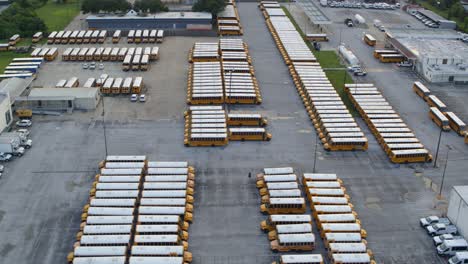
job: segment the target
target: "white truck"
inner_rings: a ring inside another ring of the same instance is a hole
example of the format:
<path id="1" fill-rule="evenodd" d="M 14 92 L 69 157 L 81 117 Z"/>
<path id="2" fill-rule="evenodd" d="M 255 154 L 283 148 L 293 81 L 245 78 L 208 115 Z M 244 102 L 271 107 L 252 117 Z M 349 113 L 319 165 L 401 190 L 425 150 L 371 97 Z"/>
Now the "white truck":
<path id="1" fill-rule="evenodd" d="M 25 148 L 28 149 L 32 147 L 32 140 L 28 138 L 29 132 L 29 131 L 25 129 L 21 129 L 14 132 L 5 132 L 0 135 L 0 137 L 19 138 L 20 143 L 20 147 L 21 146 Z"/>
<path id="2" fill-rule="evenodd" d="M 10 137 L 0 136 L 0 152 L 14 155 L 18 156 L 22 156 L 25 152 L 24 148 L 20 146 L 21 141 L 20 141 L 19 137 Z"/>

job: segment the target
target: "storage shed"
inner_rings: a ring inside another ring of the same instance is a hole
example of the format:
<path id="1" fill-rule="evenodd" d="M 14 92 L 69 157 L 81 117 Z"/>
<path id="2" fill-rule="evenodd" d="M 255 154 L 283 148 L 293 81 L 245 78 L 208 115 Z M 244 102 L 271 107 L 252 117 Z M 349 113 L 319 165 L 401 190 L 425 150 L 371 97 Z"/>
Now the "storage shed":
<path id="1" fill-rule="evenodd" d="M 463 237 L 468 238 L 468 184 L 463 186 L 453 186 L 450 194 L 448 211 L 447 215 L 451 222 L 457 226 L 459 232 Z"/>
<path id="2" fill-rule="evenodd" d="M 36 88 L 32 89 L 28 97 L 22 97 L 21 101 L 27 101 L 30 107 L 34 110 L 68 111 L 77 110 L 84 110 L 86 111 L 95 110 L 100 100 L 99 88 Z"/>

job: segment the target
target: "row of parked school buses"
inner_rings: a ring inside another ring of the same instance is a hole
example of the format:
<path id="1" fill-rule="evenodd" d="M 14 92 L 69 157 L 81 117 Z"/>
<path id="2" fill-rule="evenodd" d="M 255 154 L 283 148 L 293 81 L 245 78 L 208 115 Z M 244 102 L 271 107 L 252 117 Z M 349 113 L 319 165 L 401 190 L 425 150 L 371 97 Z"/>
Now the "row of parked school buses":
<path id="1" fill-rule="evenodd" d="M 107 30 L 82 30 L 80 31 L 54 31 L 49 34 L 47 44 L 78 44 L 99 43 L 104 43 L 107 37 Z"/>
<path id="2" fill-rule="evenodd" d="M 227 0 L 225 9 L 222 12 L 218 14 L 217 19 L 218 35 L 221 36 L 229 35 L 234 36 L 238 36 L 243 35 L 243 31 L 238 13 L 236 2 L 233 0 Z"/>
<path id="3" fill-rule="evenodd" d="M 377 88 L 372 83 L 367 84 L 345 84 L 345 91 L 348 95 L 351 101 L 366 123 L 392 162 L 397 163 L 432 162 L 432 156 L 426 148 L 422 145 L 413 132 L 401 118 L 400 116 L 387 101 Z"/>
<path id="4" fill-rule="evenodd" d="M 328 252 L 328 255 L 332 263 L 374 263 L 372 251 L 368 249 L 366 240 L 367 232 L 363 229 L 348 195 L 341 179 L 337 178 L 336 174 L 303 173 L 302 182 L 305 189 L 313 216 L 321 237 Z"/>
<path id="5" fill-rule="evenodd" d="M 307 111 L 320 137 L 325 149 L 334 151 L 349 150 L 367 150 L 368 146 L 368 141 L 345 106 L 341 98 L 337 93 L 319 64 L 300 34 L 296 31 L 294 26 L 284 12 L 275 1 L 261 1 L 260 6 L 266 18 L 267 25 L 285 61 L 289 66 L 290 72 L 298 91 L 302 98 Z"/>
<path id="6" fill-rule="evenodd" d="M 32 57 L 41 57 L 48 61 L 53 61 L 58 55 L 58 49 L 54 47 L 55 48 L 49 48 L 45 47 L 43 48 L 36 48 L 32 51 L 31 56 Z"/>
<path id="7" fill-rule="evenodd" d="M 413 91 L 424 100 L 425 100 L 430 108 L 429 112 L 429 116 L 432 121 L 439 127 L 444 131 L 448 131 L 452 130 L 456 132 L 459 136 L 465 137 L 465 143 L 468 143 L 468 136 L 466 124 L 457 116 L 454 112 L 448 111 L 448 107 L 436 96 L 430 93 L 431 92 L 425 85 L 418 81 L 413 83 Z"/>
<path id="8" fill-rule="evenodd" d="M 267 120 L 258 114 L 237 113 L 227 114 L 221 106 L 190 106 L 188 110 L 184 113 L 185 121 L 184 146 L 220 146 L 227 145 L 229 141 L 269 141 L 273 137 L 264 128 L 267 124 Z"/>
<path id="9" fill-rule="evenodd" d="M 237 104 L 260 104 L 262 100 L 257 80 L 255 77 L 253 68 L 247 46 L 242 39 L 221 39 L 216 43 L 195 43 L 189 54 L 189 61 L 192 62 L 189 66 L 187 100 L 188 104 L 220 104 L 224 103 Z"/>
<path id="10" fill-rule="evenodd" d="M 72 48 L 68 48 L 63 52 L 62 57 L 62 61 L 125 61 L 127 56 L 133 56 L 138 55 L 142 56 L 147 55 L 149 60 L 155 60 L 159 59 L 159 47 L 156 46 L 152 47 L 139 47 L 135 48 L 133 47 L 129 48 L 123 47 L 124 48 L 113 47 L 94 47 Z"/>
<path id="11" fill-rule="evenodd" d="M 312 229 L 312 220 L 315 219 L 319 233 L 328 251 L 331 262 L 344 264 L 353 263 L 375 263 L 372 253 L 367 247 L 366 237 L 367 233 L 362 228 L 341 180 L 337 178 L 335 174 L 325 174 L 303 173 L 302 182 L 313 214 L 307 214 L 306 202 L 299 187 L 298 178 L 291 167 L 282 167 L 280 168 L 265 168 L 262 173 L 258 174 L 256 184 L 262 198 L 261 212 L 269 214 L 266 220 L 261 222 L 260 226 L 263 231 L 268 232 L 268 236 L 272 250 L 281 252 L 292 251 L 312 251 L 315 246 L 315 239 Z M 321 255 L 288 255 L 280 257 L 279 263 L 324 263 Z M 302 262 L 292 262 L 295 258 L 300 259 Z"/>
<path id="12" fill-rule="evenodd" d="M 406 57 L 400 53 L 396 50 L 384 49 L 377 49 L 373 51 L 373 56 L 381 62 L 384 63 L 397 63 L 402 62 L 406 60 Z"/>
<path id="13" fill-rule="evenodd" d="M 128 33 L 127 38 L 127 42 L 130 43 L 137 43 L 135 44 L 144 43 L 162 43 L 164 39 L 164 30 L 149 29 L 145 29 L 143 30 L 130 30 Z M 116 39 L 120 39 L 120 31 L 118 36 L 119 37 L 117 37 L 115 31 L 114 33 L 113 40 L 114 44 Z"/>
<path id="14" fill-rule="evenodd" d="M 107 156 L 105 160 L 100 163 L 100 173 L 96 176 L 89 194 L 90 198 L 88 204 L 84 205 L 81 221 L 80 230 L 77 234 L 73 250 L 67 257 L 68 262 L 76 264 L 87 263 L 142 264 L 186 264 L 192 262 L 192 254 L 188 252 L 189 226 L 193 219 L 193 210 L 195 179 L 194 167 L 188 166 L 187 162 L 155 162 L 147 161 L 145 156 Z"/>
<path id="15" fill-rule="evenodd" d="M 0 74 L 0 81 L 6 78 L 11 78 L 15 77 L 20 78 L 35 77 L 42 65 L 46 61 L 44 58 L 36 57 L 30 57 L 26 58 L 13 58 L 11 62 L 5 67 L 3 74 Z"/>

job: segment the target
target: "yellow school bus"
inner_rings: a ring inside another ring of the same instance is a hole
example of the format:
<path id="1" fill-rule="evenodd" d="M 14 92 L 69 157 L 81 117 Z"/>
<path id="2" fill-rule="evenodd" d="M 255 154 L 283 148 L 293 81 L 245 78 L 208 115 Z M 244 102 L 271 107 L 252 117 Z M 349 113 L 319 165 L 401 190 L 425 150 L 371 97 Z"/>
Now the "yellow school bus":
<path id="1" fill-rule="evenodd" d="M 297 255 L 299 254 L 296 254 L 292 255 L 284 255 L 280 256 L 277 262 L 276 261 L 271 264 L 298 264 L 296 263 L 305 264 L 323 264 L 323 258 L 321 254 L 303 254 Z"/>
<path id="2" fill-rule="evenodd" d="M 435 107 L 431 107 L 429 112 L 429 116 L 432 121 L 444 131 L 450 131 L 451 129 L 450 127 L 449 120 L 439 109 Z"/>
<path id="3" fill-rule="evenodd" d="M 260 127 L 266 126 L 268 122 L 267 122 L 266 118 L 264 118 L 259 114 L 243 114 L 232 113 L 228 114 L 228 119 L 227 121 L 230 126 L 262 126 Z"/>
<path id="4" fill-rule="evenodd" d="M 229 128 L 229 140 L 237 140 L 242 141 L 249 140 L 270 141 L 272 137 L 271 133 L 266 132 L 266 128 Z"/>
<path id="5" fill-rule="evenodd" d="M 389 155 L 392 162 L 397 163 L 407 163 L 426 162 L 431 162 L 432 160 L 432 156 L 427 149 L 409 149 L 407 150 L 392 150 Z"/>
<path id="6" fill-rule="evenodd" d="M 376 40 L 373 36 L 369 34 L 365 34 L 364 37 L 364 42 L 370 46 L 375 46 L 376 44 Z"/>
<path id="7" fill-rule="evenodd" d="M 427 98 L 431 93 L 429 89 L 424 85 L 421 82 L 417 81 L 413 83 L 413 91 L 418 95 L 425 100 L 427 100 Z"/>
<path id="8" fill-rule="evenodd" d="M 270 242 L 270 246 L 272 251 L 276 252 L 299 251 L 312 251 L 315 247 L 315 236 L 311 233 L 305 233 L 303 234 L 282 234 L 278 235 L 278 239 Z"/>
<path id="9" fill-rule="evenodd" d="M 466 125 L 455 113 L 451 112 L 445 112 L 446 117 L 448 118 L 450 127 L 459 135 L 462 136 L 466 135 Z"/>
<path id="10" fill-rule="evenodd" d="M 307 223 L 311 224 L 312 223 L 312 219 L 310 214 L 286 214 L 288 215 L 280 214 L 272 214 L 274 215 L 269 215 L 267 219 L 261 222 L 260 226 L 261 230 L 266 231 L 270 231 L 275 230 L 275 226 L 277 225 L 286 224 L 292 224 Z"/>
<path id="11" fill-rule="evenodd" d="M 270 198 L 267 203 L 261 205 L 260 209 L 262 213 L 273 214 L 296 214 L 305 213 L 306 211 L 305 198 Z"/>

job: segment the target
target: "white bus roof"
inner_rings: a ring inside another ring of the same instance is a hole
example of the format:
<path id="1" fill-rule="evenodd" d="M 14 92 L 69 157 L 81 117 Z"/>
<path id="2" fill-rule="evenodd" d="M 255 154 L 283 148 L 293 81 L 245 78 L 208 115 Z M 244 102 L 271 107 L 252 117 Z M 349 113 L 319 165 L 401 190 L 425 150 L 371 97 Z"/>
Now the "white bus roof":
<path id="1" fill-rule="evenodd" d="M 136 232 L 141 233 L 175 233 L 179 232 L 180 228 L 179 225 L 175 224 L 164 225 L 160 224 L 152 225 L 146 225 L 148 224 L 140 225 L 140 224 L 136 226 Z"/>
<path id="2" fill-rule="evenodd" d="M 279 168 L 264 168 L 263 170 L 264 174 L 268 175 L 269 174 L 290 174 L 294 173 L 294 171 L 292 167 L 283 167 Z"/>
<path id="3" fill-rule="evenodd" d="M 329 174 L 311 173 L 304 173 L 303 176 L 304 179 L 310 181 L 319 181 L 328 180 L 326 181 L 333 180 L 337 180 L 337 178 L 336 174 Z"/>
<path id="4" fill-rule="evenodd" d="M 345 214 L 321 214 L 317 215 L 317 220 L 322 223 L 330 222 L 334 223 L 333 222 L 339 223 L 337 222 L 349 222 L 356 221 L 357 219 L 354 213 L 347 213 Z"/>
<path id="5" fill-rule="evenodd" d="M 301 234 L 278 234 L 278 239 L 280 242 L 281 243 L 305 243 L 310 242 L 314 243 L 315 242 L 315 238 L 314 234 L 310 233 L 305 233 Z"/>
<path id="6" fill-rule="evenodd" d="M 135 235 L 135 243 L 174 243 L 179 241 L 178 235 Z"/>
<path id="7" fill-rule="evenodd" d="M 100 176 L 98 180 L 100 182 L 138 182 L 141 180 L 141 176 Z"/>
<path id="8" fill-rule="evenodd" d="M 349 253 L 366 253 L 367 251 L 367 247 L 365 243 L 361 242 L 358 242 L 354 243 L 329 243 L 328 247 L 330 251 L 338 253 L 338 252 Z"/>
<path id="9" fill-rule="evenodd" d="M 90 206 L 99 207 L 111 207 L 116 206 L 127 207 L 131 207 L 135 206 L 136 202 L 136 199 L 91 199 L 90 204 Z"/>
<path id="10" fill-rule="evenodd" d="M 355 233 L 357 232 L 351 233 L 334 233 L 328 232 L 330 233 L 325 233 L 325 240 L 329 242 L 358 242 L 362 241 L 362 238 L 360 233 Z"/>
<path id="11" fill-rule="evenodd" d="M 120 191 L 96 191 L 95 197 L 98 198 L 134 198 L 138 197 L 139 191 L 137 190 L 124 190 Z"/>
<path id="12" fill-rule="evenodd" d="M 312 218 L 311 219 L 311 215 L 303 214 L 295 214 L 285 215 L 278 214 L 274 215 L 270 215 L 270 217 L 271 221 L 276 222 L 289 222 L 306 223 L 311 222 Z"/>
<path id="13" fill-rule="evenodd" d="M 286 264 L 321 264 L 323 263 L 323 259 L 322 255 L 318 254 L 298 254 L 296 255 L 283 255 L 280 257 L 281 261 L 281 263 Z"/>
<path id="14" fill-rule="evenodd" d="M 89 256 L 125 256 L 127 252 L 127 247 L 125 246 L 95 246 L 97 247 L 89 246 L 79 246 L 74 248 L 74 257 Z"/>
<path id="15" fill-rule="evenodd" d="M 148 164 L 148 168 L 187 168 L 188 166 L 188 162 L 184 161 L 149 161 Z"/>
<path id="16" fill-rule="evenodd" d="M 184 258 L 182 257 L 156 257 L 152 256 L 150 257 L 141 257 L 131 256 L 129 259 L 129 264 L 184 264 Z"/>
<path id="17" fill-rule="evenodd" d="M 148 190 L 154 189 L 157 190 L 183 190 L 187 189 L 187 183 L 185 182 L 145 182 L 143 188 L 143 189 Z"/>
<path id="18" fill-rule="evenodd" d="M 140 200 L 140 204 L 144 206 L 148 206 L 150 205 L 154 206 L 156 205 L 165 206 L 185 206 L 187 202 L 185 198 L 143 198 Z"/>
<path id="19" fill-rule="evenodd" d="M 145 181 L 148 182 L 186 182 L 188 179 L 188 175 L 159 175 L 155 176 L 153 175 L 149 175 L 145 177 Z"/>
<path id="20" fill-rule="evenodd" d="M 344 196 L 345 194 L 344 190 L 341 188 L 309 188 L 308 191 L 310 195 L 319 196 Z"/>
<path id="21" fill-rule="evenodd" d="M 102 168 L 100 174 L 103 175 L 141 175 L 142 173 L 142 168 L 136 169 L 114 169 Z"/>
<path id="22" fill-rule="evenodd" d="M 105 167 L 105 168 L 112 169 L 126 169 L 133 168 L 131 169 L 138 168 L 142 168 L 146 165 L 145 164 L 144 162 L 106 162 Z"/>
<path id="23" fill-rule="evenodd" d="M 86 234 L 130 234 L 132 230 L 132 226 L 131 224 L 129 225 L 85 225 L 83 229 L 83 233 Z"/>
<path id="24" fill-rule="evenodd" d="M 143 190 L 142 193 L 142 197 L 151 198 L 179 198 L 186 197 L 187 195 L 187 191 L 185 190 Z"/>
<path id="25" fill-rule="evenodd" d="M 187 167 L 181 168 L 164 168 L 160 167 L 156 168 L 150 168 L 152 167 L 148 168 L 148 175 L 185 175 L 189 173 L 189 169 Z"/>
<path id="26" fill-rule="evenodd" d="M 80 240 L 81 245 L 97 245 L 102 244 L 100 245 L 113 244 L 128 244 L 130 241 L 130 234 L 124 234 L 120 235 L 83 235 Z"/>
<path id="27" fill-rule="evenodd" d="M 180 219 L 180 216 L 178 215 L 138 215 L 138 222 L 141 223 L 179 223 Z"/>
<path id="28" fill-rule="evenodd" d="M 340 188 L 341 186 L 340 182 L 336 181 L 308 181 L 307 180 L 306 185 L 308 188 Z"/>
<path id="29" fill-rule="evenodd" d="M 182 256 L 184 252 L 184 249 L 182 245 L 178 246 L 143 246 L 136 245 L 132 246 L 131 251 L 133 256 L 142 256 L 149 255 L 147 256 L 164 255 L 173 255 Z"/>
<path id="30" fill-rule="evenodd" d="M 77 257 L 73 258 L 73 260 L 72 264 L 110 264 L 108 263 L 117 264 L 125 264 L 126 260 L 126 257 L 124 256 L 103 257 L 99 256 L 100 257 Z"/>
<path id="31" fill-rule="evenodd" d="M 311 233 L 312 231 L 312 225 L 309 223 L 306 223 L 302 224 L 286 224 L 276 225 L 276 230 L 278 234 L 283 233 L 281 234 L 290 233 Z"/>
<path id="32" fill-rule="evenodd" d="M 403 155 L 420 154 L 429 154 L 429 151 L 425 149 L 411 149 L 407 150 L 395 150 L 391 152 L 395 155 Z"/>
<path id="33" fill-rule="evenodd" d="M 86 220 L 87 225 L 88 224 L 96 225 L 109 224 L 129 224 L 133 223 L 133 216 L 88 216 Z"/>
<path id="34" fill-rule="evenodd" d="M 322 229 L 331 232 L 348 231 L 350 232 L 355 231 L 359 231 L 362 229 L 361 228 L 360 224 L 354 223 L 323 223 L 322 225 Z"/>
<path id="35" fill-rule="evenodd" d="M 139 209 L 139 214 L 146 214 L 155 215 L 159 214 L 174 215 L 181 215 L 185 214 L 186 209 L 185 206 L 140 206 Z"/>
<path id="36" fill-rule="evenodd" d="M 92 206 L 88 208 L 87 213 L 89 215 L 121 215 L 119 216 L 126 215 L 133 215 L 134 211 L 134 208 L 122 207 L 94 207 Z"/>
<path id="37" fill-rule="evenodd" d="M 300 190 L 298 189 L 282 189 L 278 190 L 269 190 L 268 193 L 269 197 L 302 197 L 302 194 Z"/>
<path id="38" fill-rule="evenodd" d="M 267 185 L 267 189 L 271 190 L 274 189 L 293 189 L 298 188 L 298 183 L 296 182 L 267 182 L 266 185 Z"/>
<path id="39" fill-rule="evenodd" d="M 139 188 L 139 183 L 97 183 L 96 188 L 98 190 L 138 190 Z"/>
<path id="40" fill-rule="evenodd" d="M 317 196 L 311 196 L 310 201 L 311 199 L 311 203 L 316 204 L 328 204 L 333 205 L 331 204 L 342 205 L 347 205 L 349 201 L 348 200 L 347 198 L 341 197 L 335 197 Z"/>
<path id="41" fill-rule="evenodd" d="M 315 212 L 322 213 L 348 213 L 352 212 L 352 208 L 348 205 L 316 205 L 315 207 L 314 205 L 315 211 Z"/>
<path id="42" fill-rule="evenodd" d="M 266 182 L 282 182 L 297 181 L 297 176 L 294 174 L 278 174 L 276 175 L 264 175 L 263 177 L 263 181 Z"/>
<path id="43" fill-rule="evenodd" d="M 270 198 L 269 200 L 269 204 L 305 204 L 305 199 L 301 197 L 297 198 L 296 197 L 292 198 Z"/>
<path id="44" fill-rule="evenodd" d="M 355 263 L 362 264 L 367 263 L 371 263 L 371 259 L 368 253 L 350 253 L 348 254 L 332 254 L 332 258 L 335 262 L 340 263 L 346 263 L 351 264 Z"/>
<path id="45" fill-rule="evenodd" d="M 115 156 L 110 155 L 106 157 L 106 161 L 109 162 L 142 162 L 146 161 L 146 156 L 142 155 L 138 156 L 127 156 L 123 155 Z"/>

